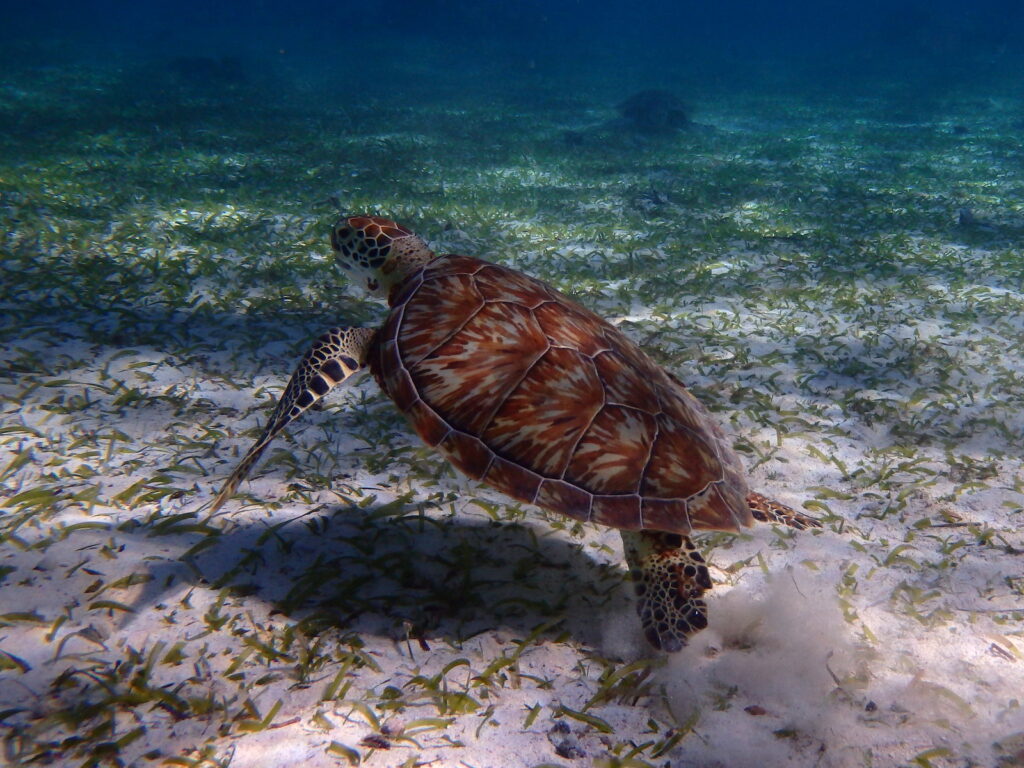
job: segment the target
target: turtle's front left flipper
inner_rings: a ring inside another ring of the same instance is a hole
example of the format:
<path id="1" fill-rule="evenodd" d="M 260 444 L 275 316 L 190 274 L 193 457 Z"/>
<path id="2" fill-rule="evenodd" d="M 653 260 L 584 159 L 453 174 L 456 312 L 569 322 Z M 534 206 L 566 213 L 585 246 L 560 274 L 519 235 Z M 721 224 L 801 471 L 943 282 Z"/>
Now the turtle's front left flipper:
<path id="1" fill-rule="evenodd" d="M 317 339 L 295 370 L 264 431 L 228 479 L 214 500 L 210 512 L 215 512 L 232 496 L 255 464 L 266 447 L 286 426 L 319 401 L 333 388 L 364 368 L 375 330 L 370 328 L 350 327 L 332 329 Z"/>

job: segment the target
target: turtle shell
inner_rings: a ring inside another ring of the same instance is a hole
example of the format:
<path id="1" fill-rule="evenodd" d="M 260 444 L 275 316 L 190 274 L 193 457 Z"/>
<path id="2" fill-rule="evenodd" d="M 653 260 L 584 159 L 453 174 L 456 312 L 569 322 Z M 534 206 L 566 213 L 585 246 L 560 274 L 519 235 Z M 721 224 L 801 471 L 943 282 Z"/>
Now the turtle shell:
<path id="1" fill-rule="evenodd" d="M 427 444 L 440 450 L 460 471 L 516 499 L 578 518 L 628 530 L 647 529 L 686 534 L 693 528 L 733 530 L 752 523 L 742 467 L 719 428 L 697 400 L 620 331 L 544 283 L 513 270 L 468 256 L 441 256 L 391 292 L 392 310 L 377 336 L 369 358 L 373 375 Z"/>

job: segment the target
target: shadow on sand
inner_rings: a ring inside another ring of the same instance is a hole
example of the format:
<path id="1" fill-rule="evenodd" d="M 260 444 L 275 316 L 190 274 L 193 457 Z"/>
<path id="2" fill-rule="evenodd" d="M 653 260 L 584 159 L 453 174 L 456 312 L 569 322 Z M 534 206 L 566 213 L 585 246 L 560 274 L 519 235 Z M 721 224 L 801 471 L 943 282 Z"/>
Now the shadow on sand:
<path id="1" fill-rule="evenodd" d="M 322 508 L 296 518 L 225 526 L 223 532 L 173 536 L 178 546 L 188 540 L 195 556 L 149 560 L 143 551 L 131 558 L 148 562 L 150 580 L 132 607 L 139 614 L 160 603 L 184 581 L 267 602 L 274 611 L 302 621 L 305 630 L 315 633 L 330 629 L 371 633 L 400 640 L 410 637 L 429 643 L 436 639 L 461 641 L 499 626 L 524 637 L 541 623 L 550 623 L 552 636 L 568 631 L 583 645 L 600 644 L 603 606 L 626 599 L 620 587 L 625 570 L 597 562 L 565 533 L 517 523 L 436 518 L 397 503 L 360 509 L 356 507 Z M 129 549 L 165 543 L 166 520 L 157 519 L 118 536 Z M 181 522 L 182 526 L 196 525 L 194 519 Z"/>

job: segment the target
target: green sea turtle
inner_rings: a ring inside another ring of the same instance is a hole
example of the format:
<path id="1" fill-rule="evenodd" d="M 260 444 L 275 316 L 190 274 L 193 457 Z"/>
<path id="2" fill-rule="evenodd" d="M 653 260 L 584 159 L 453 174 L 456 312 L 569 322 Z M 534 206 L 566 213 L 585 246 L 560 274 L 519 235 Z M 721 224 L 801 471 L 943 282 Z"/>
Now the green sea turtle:
<path id="1" fill-rule="evenodd" d="M 435 255 L 419 237 L 393 221 L 368 215 L 340 219 L 330 237 L 336 260 L 371 294 L 387 299 L 391 311 L 380 328 L 334 328 L 319 338 L 298 365 L 265 430 L 213 500 L 214 512 L 234 493 L 268 444 L 283 428 L 353 374 L 368 368 L 425 442 L 441 451 L 458 470 L 518 500 L 620 530 L 638 599 L 637 607 L 647 639 L 654 647 L 673 652 L 685 645 L 687 637 L 707 625 L 703 593 L 712 586 L 706 565 L 688 535 L 695 529 L 737 530 L 759 519 L 803 529 L 820 523 L 747 489 L 742 465 L 719 427 L 693 395 L 620 331 L 543 282 L 506 267 L 460 255 Z"/>

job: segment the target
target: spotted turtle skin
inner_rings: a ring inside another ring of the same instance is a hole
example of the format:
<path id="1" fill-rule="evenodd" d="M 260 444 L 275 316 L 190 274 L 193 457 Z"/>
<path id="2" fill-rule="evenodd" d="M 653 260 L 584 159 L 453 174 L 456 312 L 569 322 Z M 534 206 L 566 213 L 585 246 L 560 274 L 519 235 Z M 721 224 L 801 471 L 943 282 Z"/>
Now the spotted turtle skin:
<path id="1" fill-rule="evenodd" d="M 624 530 L 651 530 L 687 535 L 693 529 L 737 530 L 753 523 L 743 469 L 719 427 L 695 398 L 619 330 L 544 283 L 516 271 L 475 258 L 447 254 L 435 259 L 390 290 L 391 312 L 371 344 L 367 361 L 375 378 L 427 444 L 440 450 L 460 471 L 522 502 Z"/>

